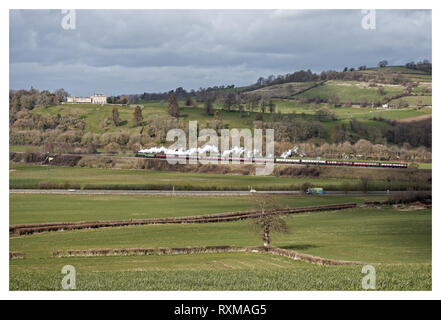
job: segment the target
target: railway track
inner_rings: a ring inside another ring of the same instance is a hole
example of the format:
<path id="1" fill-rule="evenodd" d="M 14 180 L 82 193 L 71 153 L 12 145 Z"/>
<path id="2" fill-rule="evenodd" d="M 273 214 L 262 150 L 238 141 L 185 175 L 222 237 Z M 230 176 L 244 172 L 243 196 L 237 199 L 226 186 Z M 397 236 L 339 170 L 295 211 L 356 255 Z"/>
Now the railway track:
<path id="1" fill-rule="evenodd" d="M 244 212 L 230 212 L 226 213 L 184 217 L 174 218 L 159 218 L 132 220 L 98 221 L 68 222 L 64 223 L 58 222 L 53 223 L 31 224 L 10 225 L 9 230 L 10 234 L 15 236 L 26 235 L 37 233 L 67 230 L 94 229 L 108 227 L 136 226 L 145 225 L 174 224 L 208 223 L 227 222 L 242 220 L 258 217 L 262 213 L 259 211 L 246 211 Z M 289 208 L 270 211 L 264 214 L 274 215 L 285 214 L 283 215 L 311 212 L 337 210 L 341 210 L 356 207 L 356 203 L 341 204 L 318 206 L 313 206 L 297 208 Z"/>

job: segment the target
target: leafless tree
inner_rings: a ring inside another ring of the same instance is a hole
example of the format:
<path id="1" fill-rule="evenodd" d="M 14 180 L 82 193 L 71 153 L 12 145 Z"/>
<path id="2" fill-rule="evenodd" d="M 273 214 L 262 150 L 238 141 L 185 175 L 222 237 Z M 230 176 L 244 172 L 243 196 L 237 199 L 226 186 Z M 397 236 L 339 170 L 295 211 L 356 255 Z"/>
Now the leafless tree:
<path id="1" fill-rule="evenodd" d="M 133 115 L 134 122 L 136 126 L 138 126 L 142 123 L 143 119 L 142 111 L 140 106 L 139 105 L 135 107 Z"/>
<path id="2" fill-rule="evenodd" d="M 270 245 L 270 233 L 283 233 L 288 234 L 289 230 L 284 218 L 281 214 L 277 214 L 270 212 L 276 209 L 281 208 L 274 197 L 269 195 L 263 195 L 259 194 L 253 196 L 252 199 L 253 204 L 257 207 L 260 212 L 259 216 L 255 218 L 248 220 L 249 224 L 250 230 L 260 235 L 264 243 L 265 248 Z"/>
<path id="3" fill-rule="evenodd" d="M 119 118 L 119 113 L 118 108 L 113 108 L 112 111 L 112 119 L 114 123 L 115 126 L 119 126 L 120 121 Z"/>

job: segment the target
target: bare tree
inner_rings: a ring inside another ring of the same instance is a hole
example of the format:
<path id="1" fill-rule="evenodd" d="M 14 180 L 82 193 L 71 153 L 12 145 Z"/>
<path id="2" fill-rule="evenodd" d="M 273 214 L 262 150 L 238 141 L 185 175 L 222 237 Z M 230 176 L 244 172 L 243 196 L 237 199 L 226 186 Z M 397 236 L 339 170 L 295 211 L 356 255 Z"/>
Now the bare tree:
<path id="1" fill-rule="evenodd" d="M 135 107 L 133 115 L 134 122 L 136 126 L 138 126 L 142 123 L 143 119 L 142 111 L 140 106 L 139 105 Z"/>
<path id="2" fill-rule="evenodd" d="M 120 121 L 119 119 L 119 115 L 118 108 L 113 108 L 112 111 L 112 119 L 114 123 L 115 126 L 119 126 Z"/>
<path id="3" fill-rule="evenodd" d="M 179 117 L 179 107 L 178 102 L 174 93 L 172 92 L 170 92 L 168 100 L 168 111 L 169 115 L 176 118 Z"/>
<path id="4" fill-rule="evenodd" d="M 204 103 L 204 113 L 207 115 L 213 115 L 213 108 L 212 101 L 209 99 L 207 99 Z"/>
<path id="5" fill-rule="evenodd" d="M 219 111 L 220 110 L 216 110 L 216 111 L 213 117 L 213 123 L 216 130 L 219 130 L 223 128 L 223 120 L 221 115 Z"/>
<path id="6" fill-rule="evenodd" d="M 335 95 L 333 95 L 329 97 L 327 102 L 331 105 L 336 106 L 339 104 L 340 100 L 338 96 L 334 94 Z"/>
<path id="7" fill-rule="evenodd" d="M 377 90 L 380 95 L 383 96 L 386 94 L 385 90 L 383 86 L 379 86 Z"/>
<path id="8" fill-rule="evenodd" d="M 270 233 L 283 233 L 288 234 L 289 230 L 287 225 L 282 215 L 274 213 L 273 210 L 280 208 L 280 206 L 276 200 L 273 196 L 259 194 L 252 197 L 252 201 L 261 213 L 255 218 L 249 219 L 249 224 L 250 230 L 260 235 L 264 242 L 264 246 L 266 247 L 270 246 Z"/>

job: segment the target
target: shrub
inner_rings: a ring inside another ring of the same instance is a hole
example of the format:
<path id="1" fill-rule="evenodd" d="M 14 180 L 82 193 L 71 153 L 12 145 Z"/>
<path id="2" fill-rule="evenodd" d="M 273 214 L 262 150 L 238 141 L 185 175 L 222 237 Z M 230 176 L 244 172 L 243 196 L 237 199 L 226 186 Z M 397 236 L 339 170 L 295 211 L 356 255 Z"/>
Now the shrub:
<path id="1" fill-rule="evenodd" d="M 135 153 L 140 150 L 142 149 L 142 145 L 139 143 L 135 143 L 131 146 L 131 150 L 134 154 Z"/>
<path id="2" fill-rule="evenodd" d="M 312 187 L 312 184 L 308 182 L 303 183 L 300 187 L 300 190 L 304 193 L 306 194 L 308 190 L 308 189 Z"/>
<path id="3" fill-rule="evenodd" d="M 392 204 L 402 204 L 414 202 L 418 201 L 427 204 L 431 204 L 432 198 L 431 192 L 418 191 L 416 192 L 401 192 L 393 194 L 388 198 L 387 203 Z"/>
<path id="4" fill-rule="evenodd" d="M 97 149 L 95 144 L 91 143 L 87 145 L 86 148 L 85 152 L 89 154 L 93 154 L 97 153 Z"/>
<path id="5" fill-rule="evenodd" d="M 112 142 L 108 144 L 104 147 L 104 151 L 105 153 L 116 154 L 121 152 L 121 150 L 119 144 L 115 142 Z"/>

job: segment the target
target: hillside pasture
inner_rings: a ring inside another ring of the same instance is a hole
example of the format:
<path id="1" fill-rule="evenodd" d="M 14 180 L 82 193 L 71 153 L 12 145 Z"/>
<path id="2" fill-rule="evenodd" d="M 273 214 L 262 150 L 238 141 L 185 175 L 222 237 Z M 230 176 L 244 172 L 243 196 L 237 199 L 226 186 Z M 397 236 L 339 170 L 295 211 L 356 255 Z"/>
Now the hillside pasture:
<path id="1" fill-rule="evenodd" d="M 330 80 L 324 84 L 302 93 L 298 96 L 313 99 L 317 97 L 327 100 L 333 96 L 337 96 L 342 104 L 347 101 L 351 101 L 353 103 L 360 103 L 364 98 L 367 101 L 381 101 L 382 96 L 378 91 L 378 87 L 369 87 L 367 83 L 352 81 L 344 81 Z M 392 96 L 403 92 L 404 87 L 400 85 L 382 85 L 386 96 Z"/>

